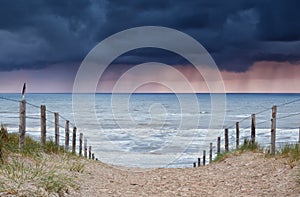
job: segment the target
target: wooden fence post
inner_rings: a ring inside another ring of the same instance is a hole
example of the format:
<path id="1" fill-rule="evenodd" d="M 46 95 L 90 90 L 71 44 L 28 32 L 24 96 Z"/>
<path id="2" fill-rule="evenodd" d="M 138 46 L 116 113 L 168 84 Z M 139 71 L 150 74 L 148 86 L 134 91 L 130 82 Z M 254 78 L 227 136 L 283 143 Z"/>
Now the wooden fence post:
<path id="1" fill-rule="evenodd" d="M 217 140 L 217 155 L 221 154 L 220 153 L 221 139 L 221 137 L 218 137 Z"/>
<path id="2" fill-rule="evenodd" d="M 68 151 L 69 151 L 69 120 L 66 120 L 65 129 L 65 150 Z"/>
<path id="3" fill-rule="evenodd" d="M 201 160 L 202 159 L 198 158 L 198 167 L 202 166 L 201 165 Z"/>
<path id="4" fill-rule="evenodd" d="M 89 159 L 91 159 L 91 154 L 92 148 L 93 147 L 89 146 Z"/>
<path id="5" fill-rule="evenodd" d="M 75 154 L 76 150 L 76 134 L 77 128 L 75 127 L 73 127 L 73 131 L 72 146 L 72 153 Z"/>
<path id="6" fill-rule="evenodd" d="M 275 149 L 276 137 L 276 119 L 277 107 L 275 104 L 272 108 L 272 112 L 271 127 L 271 148 L 270 152 L 272 156 L 273 155 L 275 154 L 276 147 Z"/>
<path id="7" fill-rule="evenodd" d="M 299 131 L 298 144 L 298 148 L 300 154 L 300 125 L 299 127 Z"/>
<path id="8" fill-rule="evenodd" d="M 236 122 L 236 149 L 240 148 L 239 147 L 239 122 Z"/>
<path id="9" fill-rule="evenodd" d="M 41 145 L 44 147 L 46 143 L 46 107 L 45 105 L 41 105 L 40 109 L 41 111 Z"/>
<path id="10" fill-rule="evenodd" d="M 205 166 L 206 162 L 206 150 L 203 150 L 203 166 Z"/>
<path id="11" fill-rule="evenodd" d="M 59 146 L 59 115 L 56 111 L 54 114 L 55 120 L 55 144 L 58 148 Z"/>
<path id="12" fill-rule="evenodd" d="M 84 142 L 84 157 L 87 158 L 87 139 L 85 137 Z"/>
<path id="13" fill-rule="evenodd" d="M 80 133 L 79 142 L 79 156 L 82 156 L 82 143 L 83 137 L 83 133 Z"/>
<path id="14" fill-rule="evenodd" d="M 300 149 L 300 126 L 299 128 L 299 135 L 298 139 L 299 147 Z"/>
<path id="15" fill-rule="evenodd" d="M 228 132 L 228 128 L 225 128 L 225 151 L 228 152 L 229 150 L 229 143 Z"/>
<path id="16" fill-rule="evenodd" d="M 255 114 L 252 114 L 251 117 L 251 143 L 254 144 L 255 142 L 255 134 L 256 136 L 255 127 Z"/>
<path id="17" fill-rule="evenodd" d="M 213 147 L 213 143 L 210 143 L 210 147 L 209 156 L 209 163 L 213 162 L 212 161 L 212 157 Z"/>
<path id="18" fill-rule="evenodd" d="M 23 98 L 22 101 L 20 103 L 20 111 L 19 113 L 20 117 L 19 134 L 19 148 L 22 149 L 24 145 L 25 141 L 26 125 L 26 102 Z"/>

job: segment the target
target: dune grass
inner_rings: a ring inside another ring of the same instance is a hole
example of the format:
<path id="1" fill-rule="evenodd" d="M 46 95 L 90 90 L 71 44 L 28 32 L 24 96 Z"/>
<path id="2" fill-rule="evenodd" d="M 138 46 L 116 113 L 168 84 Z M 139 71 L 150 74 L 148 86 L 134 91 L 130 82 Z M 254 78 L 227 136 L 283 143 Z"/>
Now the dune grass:
<path id="1" fill-rule="evenodd" d="M 285 158 L 286 160 L 286 164 L 293 168 L 298 165 L 300 166 L 300 149 L 299 144 L 285 144 L 281 147 L 279 147 L 275 155 L 271 155 L 269 154 L 269 150 L 264 151 L 266 152 L 265 157 L 268 158 L 274 157 L 277 158 Z M 216 158 L 212 161 L 215 162 L 220 162 L 231 156 L 237 156 L 246 151 L 257 152 L 263 153 L 264 152 L 262 147 L 256 143 L 251 143 L 251 141 L 247 139 L 246 138 L 242 146 L 238 149 L 233 150 L 228 152 L 223 152 L 216 156 Z M 299 170 L 299 174 L 297 180 L 297 181 L 300 185 L 300 168 Z"/>
<path id="2" fill-rule="evenodd" d="M 26 135 L 25 144 L 21 151 L 18 146 L 19 138 L 18 134 L 13 134 L 7 133 L 7 129 L 1 126 L 0 133 L 0 196 L 12 195 L 21 196 L 46 196 L 51 195 L 58 196 L 64 196 L 64 194 L 69 193 L 70 189 L 77 190 L 76 177 L 76 173 L 82 173 L 84 170 L 84 165 L 80 158 L 66 151 L 61 147 L 57 147 L 52 140 L 46 142 L 45 147 L 42 147 L 40 143 L 27 136 Z"/>
<path id="3" fill-rule="evenodd" d="M 286 158 L 287 164 L 292 168 L 299 164 L 300 159 L 300 155 L 299 144 L 286 144 L 278 150 L 275 156 L 275 157 L 280 158 Z"/>
<path id="4" fill-rule="evenodd" d="M 246 151 L 259 152 L 263 152 L 263 149 L 259 146 L 257 142 L 253 143 L 250 140 L 246 139 L 245 139 L 243 144 L 237 149 L 230 151 L 226 152 L 222 152 L 216 156 L 213 162 L 218 162 L 222 161 L 231 156 L 234 155 L 236 156 Z"/>

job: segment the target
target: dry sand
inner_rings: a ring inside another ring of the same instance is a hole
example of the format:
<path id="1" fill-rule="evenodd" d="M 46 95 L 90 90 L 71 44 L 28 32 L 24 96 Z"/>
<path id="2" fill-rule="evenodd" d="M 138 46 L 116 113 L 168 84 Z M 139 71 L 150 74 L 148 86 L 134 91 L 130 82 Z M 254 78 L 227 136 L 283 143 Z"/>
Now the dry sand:
<path id="1" fill-rule="evenodd" d="M 299 167 L 291 167 L 290 163 L 285 159 L 279 158 L 265 158 L 263 154 L 259 153 L 251 153 L 247 152 L 237 156 L 232 156 L 219 163 L 215 163 L 199 168 L 171 169 L 155 169 L 149 170 L 133 168 L 126 168 L 110 166 L 99 162 L 84 161 L 84 173 L 77 173 L 77 178 L 80 185 L 80 189 L 71 193 L 70 196 L 152 196 L 300 196 L 300 186 L 297 182 L 300 178 L 300 172 Z"/>
<path id="2" fill-rule="evenodd" d="M 86 197 L 118 196 L 207 196 L 300 196 L 300 184 L 296 181 L 300 181 L 300 164 L 293 168 L 294 164 L 283 158 L 266 158 L 264 154 L 260 153 L 255 153 L 247 152 L 237 156 L 237 153 L 220 162 L 197 168 L 171 169 L 162 168 L 154 169 L 125 168 L 104 164 L 100 162 L 62 155 L 44 155 L 35 159 L 14 155 L 15 158 L 28 167 L 24 168 L 17 167 L 16 169 L 22 169 L 16 172 L 8 174 L 2 169 L 0 175 L 0 196 L 88 196 Z M 49 191 L 43 181 L 45 179 L 49 181 L 46 183 L 55 186 L 57 181 L 64 182 L 71 179 L 72 184 L 59 193 Z M 48 178 L 53 169 L 55 172 L 54 180 Z M 43 167 L 41 171 L 35 167 L 37 163 Z M 35 172 L 39 172 L 40 175 L 35 177 Z"/>

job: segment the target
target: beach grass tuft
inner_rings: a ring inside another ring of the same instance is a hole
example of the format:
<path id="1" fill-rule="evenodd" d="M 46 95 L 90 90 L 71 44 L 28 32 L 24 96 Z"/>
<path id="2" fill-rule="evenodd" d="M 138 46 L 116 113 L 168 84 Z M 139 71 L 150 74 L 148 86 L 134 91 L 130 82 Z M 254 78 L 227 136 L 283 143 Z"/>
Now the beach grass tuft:
<path id="1" fill-rule="evenodd" d="M 8 141 L 8 133 L 6 128 L 2 125 L 1 124 L 0 133 L 0 163 L 3 164 L 6 162 L 7 158 L 7 145 L 9 144 Z"/>
<path id="2" fill-rule="evenodd" d="M 252 141 L 246 138 L 244 141 L 244 143 L 237 149 L 227 152 L 222 152 L 216 156 L 216 158 L 212 161 L 215 162 L 219 162 L 224 160 L 232 155 L 237 156 L 246 151 L 259 152 L 263 152 L 263 149 L 259 146 L 257 142 L 252 143 Z"/>
<path id="3" fill-rule="evenodd" d="M 299 162 L 300 158 L 299 144 L 285 144 L 284 146 L 280 148 L 277 152 L 276 157 L 282 158 L 286 158 L 286 163 L 292 168 L 296 166 Z"/>
<path id="4" fill-rule="evenodd" d="M 71 189 L 75 190 L 78 189 L 77 183 L 73 176 L 77 173 L 82 173 L 84 170 L 84 165 L 79 158 L 64 150 L 63 147 L 57 147 L 51 139 L 47 141 L 44 147 L 37 141 L 28 136 L 26 136 L 24 147 L 21 151 L 19 148 L 19 134 L 7 133 L 7 129 L 1 125 L 0 134 L 0 157 L 1 161 L 0 166 L 0 196 L 4 195 L 27 196 L 46 196 L 50 195 L 59 196 L 64 196 L 64 194 L 69 193 Z M 73 173 L 66 173 L 71 171 Z"/>

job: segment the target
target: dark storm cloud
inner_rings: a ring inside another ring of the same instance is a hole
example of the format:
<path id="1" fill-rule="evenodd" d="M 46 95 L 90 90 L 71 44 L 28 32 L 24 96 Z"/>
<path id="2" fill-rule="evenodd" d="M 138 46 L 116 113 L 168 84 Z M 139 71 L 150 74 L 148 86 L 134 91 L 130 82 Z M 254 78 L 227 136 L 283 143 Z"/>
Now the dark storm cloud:
<path id="1" fill-rule="evenodd" d="M 60 1 L 49 0 L 47 1 L 6 1 L 2 0 L 0 8 L 0 66 L 1 70 L 8 70 L 24 68 L 39 68 L 52 63 L 67 62 L 82 59 L 95 43 L 93 39 L 96 30 L 92 27 L 101 24 L 104 19 L 104 12 L 102 4 L 89 1 L 74 0 Z"/>
<path id="2" fill-rule="evenodd" d="M 260 34 L 261 38 L 265 40 L 272 41 L 295 41 L 300 40 L 300 25 L 299 21 L 300 17 L 299 6 L 300 8 L 300 2 L 295 0 L 290 0 L 286 1 L 271 1 L 263 2 L 259 9 L 261 15 L 261 19 L 259 24 Z"/>
<path id="3" fill-rule="evenodd" d="M 300 3 L 295 0 L 279 1 L 263 1 L 233 0 L 220 3 L 216 0 L 206 1 L 199 0 L 183 1 L 159 0 L 145 1 L 133 0 L 123 1 L 71 0 L 57 1 L 53 0 L 41 1 L 18 1 L 0 0 L 0 70 L 7 70 L 27 68 L 37 69 L 52 63 L 56 63 L 76 61 L 81 61 L 85 56 L 95 45 L 106 37 L 125 29 L 139 26 L 152 25 L 164 26 L 177 29 L 190 35 L 199 41 L 212 55 L 219 67 L 225 70 L 244 71 L 256 61 L 264 60 L 297 62 L 300 58 L 299 48 L 300 44 L 300 14 L 298 10 Z M 121 64 L 133 64 L 151 61 L 160 61 L 171 64 L 186 63 L 183 59 L 172 53 L 154 49 L 136 50 L 125 54 L 114 62 Z"/>

